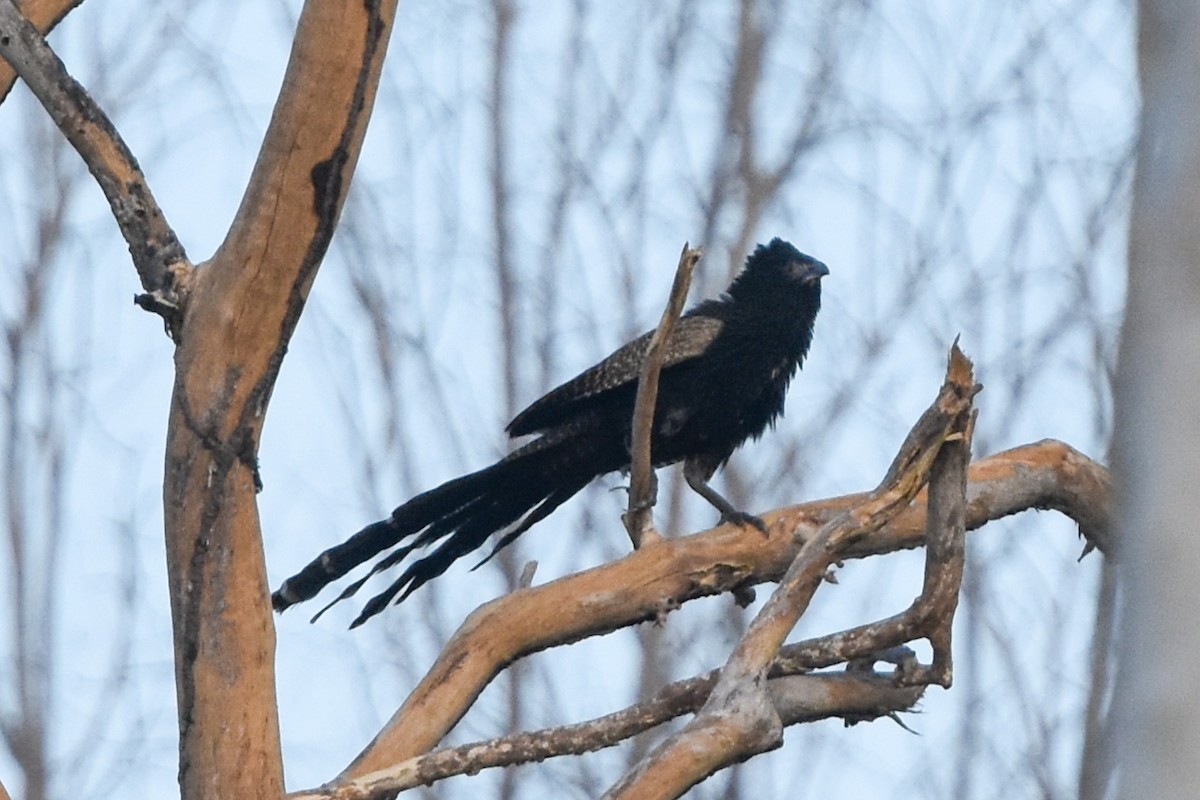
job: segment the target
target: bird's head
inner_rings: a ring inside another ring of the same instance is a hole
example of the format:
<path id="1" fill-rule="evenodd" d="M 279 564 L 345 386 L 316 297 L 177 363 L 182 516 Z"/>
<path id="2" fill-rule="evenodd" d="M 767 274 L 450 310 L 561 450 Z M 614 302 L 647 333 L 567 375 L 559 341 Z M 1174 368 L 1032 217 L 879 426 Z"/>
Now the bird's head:
<path id="1" fill-rule="evenodd" d="M 775 238 L 765 245 L 759 245 L 748 258 L 744 269 L 730 287 L 729 294 L 734 298 L 760 292 L 787 292 L 789 287 L 798 287 L 807 293 L 812 293 L 819 297 L 821 279 L 829 274 L 829 270 L 824 263 L 800 251 L 790 243 L 779 238 Z"/>

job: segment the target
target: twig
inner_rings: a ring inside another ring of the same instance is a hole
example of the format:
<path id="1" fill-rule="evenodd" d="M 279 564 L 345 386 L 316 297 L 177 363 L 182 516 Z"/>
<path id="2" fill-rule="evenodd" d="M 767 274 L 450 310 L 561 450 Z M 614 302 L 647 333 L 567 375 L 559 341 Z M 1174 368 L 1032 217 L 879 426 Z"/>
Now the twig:
<path id="1" fill-rule="evenodd" d="M 68 74 L 63 64 L 36 29 L 11 0 L 0 0 L 0 55 L 13 66 L 84 161 L 107 198 L 118 225 L 126 241 L 145 293 L 137 298 L 140 306 L 163 316 L 169 334 L 176 337 L 192 267 L 183 248 L 155 200 L 134 157 L 112 123 L 83 87 Z"/>
<path id="2" fill-rule="evenodd" d="M 628 510 L 623 516 L 623 521 L 635 549 L 658 536 L 653 529 L 652 512 L 655 490 L 651 447 L 652 431 L 661 369 L 675 324 L 682 312 L 694 269 L 702 255 L 702 250 L 685 243 L 682 249 L 667 305 L 649 343 L 640 374 L 632 422 L 630 486 Z"/>

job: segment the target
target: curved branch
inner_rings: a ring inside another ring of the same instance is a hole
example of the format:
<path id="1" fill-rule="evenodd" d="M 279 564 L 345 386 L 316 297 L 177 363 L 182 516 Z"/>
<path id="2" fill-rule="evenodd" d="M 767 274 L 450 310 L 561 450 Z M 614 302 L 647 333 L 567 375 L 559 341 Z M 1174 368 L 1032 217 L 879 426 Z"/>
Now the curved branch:
<path id="1" fill-rule="evenodd" d="M 16 70 L 84 161 L 106 197 L 129 250 L 146 294 L 139 297 L 138 304 L 163 316 L 172 335 L 176 332 L 192 267 L 182 247 L 151 192 L 137 162 L 112 123 L 83 87 L 68 74 L 63 64 L 28 18 L 24 16 L 12 0 L 0 0 L 0 54 Z"/>
<path id="2" fill-rule="evenodd" d="M 866 498 L 862 493 L 788 507 L 763 515 L 771 535 L 729 524 L 697 535 L 651 543 L 622 559 L 533 588 L 513 592 L 475 609 L 447 644 L 429 672 L 381 732 L 342 774 L 346 778 L 364 775 L 430 751 L 463 716 L 493 677 L 512 661 L 539 651 L 656 618 L 689 599 L 720 593 L 744 584 L 779 580 L 803 545 L 821 526 Z M 1086 535 L 1107 549 L 1111 486 L 1107 469 L 1062 442 L 1048 440 L 1016 448 L 975 462 L 968 470 L 966 526 L 972 531 L 994 520 L 1029 509 L 1056 509 L 1078 522 Z M 884 528 L 866 535 L 847 549 L 847 558 L 862 558 L 920 546 L 924 540 L 925 502 L 923 493 Z"/>
<path id="3" fill-rule="evenodd" d="M 543 761 L 549 758 L 587 753 L 610 747 L 679 716 L 699 710 L 716 684 L 718 674 L 716 670 L 666 686 L 655 698 L 586 722 L 511 735 L 438 750 L 344 783 L 288 795 L 289 800 L 373 800 L 453 776 L 476 773 L 483 769 Z M 898 686 L 894 674 L 846 673 L 811 675 L 783 675 L 769 679 L 766 692 L 774 708 L 785 726 L 838 717 L 861 721 L 908 710 L 920 699 L 925 687 Z"/>

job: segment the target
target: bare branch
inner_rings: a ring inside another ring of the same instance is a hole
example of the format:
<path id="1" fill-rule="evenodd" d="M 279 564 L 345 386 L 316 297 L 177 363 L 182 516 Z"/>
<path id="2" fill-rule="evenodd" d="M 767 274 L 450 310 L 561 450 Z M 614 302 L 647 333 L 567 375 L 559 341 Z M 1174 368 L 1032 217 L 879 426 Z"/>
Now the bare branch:
<path id="1" fill-rule="evenodd" d="M 623 521 L 635 549 L 659 535 L 653 530 L 652 510 L 656 494 L 651 449 L 652 430 L 661 369 L 676 321 L 682 313 L 695 267 L 702 255 L 701 248 L 692 248 L 686 241 L 681 252 L 670 295 L 659 324 L 652 336 L 642 365 L 632 419 L 630 484 L 628 510 L 623 516 Z"/>
<path id="2" fill-rule="evenodd" d="M 698 716 L 681 731 L 665 740 L 606 793 L 605 797 L 676 798 L 718 770 L 782 744 L 782 722 L 764 692 L 766 673 L 785 639 L 806 609 L 829 566 L 840 557 L 847 543 L 880 528 L 908 506 L 928 479 L 946 441 L 966 436 L 973 399 L 978 390 L 970 363 L 955 344 L 951 350 L 946 379 L 939 395 L 914 426 L 879 487 L 864 500 L 826 524 L 803 546 L 770 598 L 730 656 L 713 691 Z"/>
<path id="3" fill-rule="evenodd" d="M 138 298 L 139 305 L 163 316 L 169 333 L 176 336 L 192 268 L 182 247 L 146 183 L 138 163 L 112 123 L 83 87 L 68 74 L 66 69 L 34 25 L 22 15 L 13 0 L 0 0 L 0 55 L 8 61 L 33 92 L 84 161 L 104 193 L 125 240 L 146 293 Z"/>
<path id="4" fill-rule="evenodd" d="M 771 535 L 729 524 L 701 534 L 649 544 L 618 561 L 498 598 L 473 612 L 446 645 L 436 663 L 381 732 L 342 774 L 347 778 L 361 776 L 429 751 L 463 716 L 486 686 L 506 665 L 529 654 L 652 619 L 693 598 L 716 594 L 741 584 L 777 580 L 791 564 L 804 541 L 825 523 L 864 501 L 865 495 L 857 494 L 803 504 L 765 514 Z M 1054 508 L 1093 530 L 1107 531 L 1111 489 L 1107 469 L 1062 443 L 1046 441 L 997 454 L 970 466 L 966 527 L 973 530 L 992 520 L 1033 508 Z M 921 546 L 924 537 L 925 505 L 921 494 L 915 502 L 882 528 L 847 546 L 846 557 L 858 558 Z M 835 648 L 820 640 L 806 644 L 806 665 L 831 655 Z M 865 656 L 883 645 L 862 650 L 842 644 L 846 651 Z"/>
<path id="5" fill-rule="evenodd" d="M 914 613 L 928 620 L 928 628 L 925 632 L 933 651 L 932 663 L 927 674 L 907 676 L 915 682 L 932 682 L 949 689 L 952 681 L 951 631 L 960 591 L 964 566 L 967 470 L 976 413 L 973 409 L 962 427 L 963 436 L 945 442 L 934 462 L 929 481 L 925 543 L 926 553 L 924 583 Z"/>
<path id="6" fill-rule="evenodd" d="M 927 548 L 926 571 L 922 593 L 906 611 L 886 619 L 792 645 L 784 649 L 777 661 L 778 667 L 785 670 L 818 668 L 872 655 L 923 636 L 929 638 L 935 659 L 929 669 L 918 667 L 905 672 L 906 681 L 914 683 L 936 683 L 948 689 L 951 681 L 950 631 L 961 582 L 964 551 L 962 539 L 968 522 L 967 505 L 969 496 L 979 496 L 979 488 L 973 494 L 967 481 L 966 461 L 974 425 L 973 416 L 964 438 L 945 442 L 931 473 L 929 510 L 926 517 L 924 540 Z"/>
<path id="7" fill-rule="evenodd" d="M 24 0 L 19 7 L 21 12 L 43 36 L 48 35 L 69 12 L 82 3 L 82 0 Z M 16 81 L 17 73 L 7 61 L 0 60 L 0 105 L 4 102 Z"/>
<path id="8" fill-rule="evenodd" d="M 577 755 L 610 747 L 682 715 L 697 712 L 717 682 L 717 670 L 666 686 L 655 698 L 586 722 L 535 731 L 438 750 L 346 782 L 290 794 L 288 800 L 371 800 L 461 774 L 474 774 L 483 769 L 519 765 L 567 755 Z M 785 726 L 841 716 L 858 722 L 910 709 L 922 695 L 925 687 L 897 686 L 896 676 L 858 672 L 814 675 L 781 675 L 768 680 L 766 693 Z"/>

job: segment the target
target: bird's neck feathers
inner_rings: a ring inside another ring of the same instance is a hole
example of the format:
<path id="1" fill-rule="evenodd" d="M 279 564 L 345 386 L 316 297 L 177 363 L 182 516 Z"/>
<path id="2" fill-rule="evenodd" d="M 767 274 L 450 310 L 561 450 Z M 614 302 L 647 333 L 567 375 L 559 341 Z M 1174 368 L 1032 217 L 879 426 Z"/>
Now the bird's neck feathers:
<path id="1" fill-rule="evenodd" d="M 760 317 L 781 328 L 780 335 L 786 335 L 786 330 L 795 328 L 797 333 L 804 331 L 807 339 L 811 337 L 813 324 L 821 305 L 821 287 L 819 282 L 804 285 L 785 279 L 769 271 L 746 268 L 733 282 L 718 302 L 725 306 L 727 313 Z"/>
<path id="2" fill-rule="evenodd" d="M 704 301 L 692 310 L 688 315 L 701 315 L 721 319 L 724 324 L 722 338 L 728 346 L 748 357 L 766 357 L 799 363 L 806 355 L 812 340 L 815 317 L 820 305 L 820 290 L 817 286 L 761 292 L 747 292 L 744 283 L 735 294 L 733 286 L 719 298 Z"/>
<path id="3" fill-rule="evenodd" d="M 783 269 L 774 264 L 756 263 L 753 258 L 734 279 L 722 297 L 733 301 L 754 304 L 785 303 L 794 305 L 799 304 L 816 309 L 820 306 L 820 282 L 800 283 L 784 273 Z"/>

